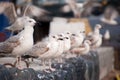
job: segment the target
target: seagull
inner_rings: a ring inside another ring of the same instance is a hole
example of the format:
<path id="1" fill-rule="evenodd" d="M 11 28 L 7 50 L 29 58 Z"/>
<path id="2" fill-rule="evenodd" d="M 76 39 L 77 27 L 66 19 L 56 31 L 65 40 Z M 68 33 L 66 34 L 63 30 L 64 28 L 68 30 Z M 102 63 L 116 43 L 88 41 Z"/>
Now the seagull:
<path id="1" fill-rule="evenodd" d="M 69 36 L 65 35 L 64 40 L 64 52 L 70 51 L 69 50 L 71 47 L 71 41 Z"/>
<path id="2" fill-rule="evenodd" d="M 93 32 L 89 33 L 86 38 L 87 39 L 91 41 L 91 47 L 93 48 L 97 48 L 101 46 L 102 42 L 102 34 L 100 34 L 100 29 L 103 27 L 101 25 L 97 24 L 96 25 Z"/>
<path id="3" fill-rule="evenodd" d="M 85 40 L 82 45 L 82 46 L 71 49 L 71 52 L 77 54 L 77 56 L 82 55 L 88 54 L 88 53 L 90 50 L 90 46 L 91 42 L 89 40 Z"/>
<path id="4" fill-rule="evenodd" d="M 100 47 L 102 43 L 102 35 L 100 35 L 102 34 L 98 35 L 98 37 L 96 41 L 92 42 L 90 46 L 91 46 L 92 49 Z"/>
<path id="5" fill-rule="evenodd" d="M 77 47 L 79 47 L 82 43 L 84 39 L 84 36 L 80 33 L 74 33 L 76 34 L 72 34 L 71 41 L 71 46 L 72 48 Z"/>
<path id="6" fill-rule="evenodd" d="M 118 16 L 118 13 L 114 7 L 110 6 L 108 6 L 105 10 L 104 15 L 103 13 L 103 18 L 102 16 L 100 20 L 105 23 L 112 25 L 117 25 L 119 23 L 115 20 Z"/>
<path id="7" fill-rule="evenodd" d="M 16 35 L 9 38 L 5 41 L 1 43 L 0 44 L 0 53 L 9 54 L 11 54 L 17 56 L 18 58 L 27 51 L 32 48 L 33 44 L 33 33 L 34 31 L 33 26 L 35 25 L 36 21 L 34 19 L 30 18 L 28 20 L 27 18 L 24 24 L 24 30 L 23 30 L 19 33 Z"/>
<path id="8" fill-rule="evenodd" d="M 88 32 L 87 38 L 92 38 L 92 36 L 97 35 L 101 34 L 100 33 L 100 29 L 103 27 L 99 24 L 96 24 L 95 28 L 94 26 L 94 31 L 89 33 Z"/>
<path id="9" fill-rule="evenodd" d="M 53 56 L 56 58 L 58 58 L 58 62 L 62 62 L 62 59 L 61 58 L 64 51 L 64 37 L 59 37 L 58 35 L 58 43 L 59 43 L 57 51 L 55 55 Z"/>
<path id="10" fill-rule="evenodd" d="M 82 9 L 81 16 L 84 17 L 90 16 L 92 12 L 92 9 L 95 7 L 102 7 L 102 5 L 96 1 L 94 0 L 85 0 L 83 4 Z"/>
<path id="11" fill-rule="evenodd" d="M 24 54 L 25 55 L 29 55 L 33 57 L 38 57 L 38 59 L 42 59 L 43 61 L 42 65 L 45 67 L 45 63 L 46 59 L 49 59 L 49 67 L 51 70 L 51 64 L 50 59 L 54 58 L 54 56 L 58 50 L 58 45 L 59 45 L 57 41 L 57 37 L 58 39 L 57 35 L 50 35 L 48 41 L 41 41 L 35 44 L 29 51 Z"/>
<path id="12" fill-rule="evenodd" d="M 74 15 L 75 18 L 80 18 L 81 11 L 82 10 L 78 8 L 80 7 L 77 6 L 76 0 L 66 0 L 67 5 L 63 6 L 61 9 L 62 12 L 67 12 L 72 11 Z"/>
<path id="13" fill-rule="evenodd" d="M 22 17 L 17 18 L 15 22 L 11 25 L 5 28 L 5 30 L 11 31 L 11 36 L 15 33 L 17 33 L 21 31 L 22 29 L 23 31 L 24 26 L 23 22 L 24 24 L 24 20 L 25 22 L 27 18 L 30 18 L 28 16 L 24 16 Z"/>
<path id="14" fill-rule="evenodd" d="M 15 5 L 11 2 L 0 2 L 0 14 L 2 14 L 2 13 L 9 19 L 10 23 L 11 26 L 10 26 L 4 29 L 11 31 L 12 33 L 17 30 L 18 31 L 24 28 L 22 23 L 24 23 L 24 19 L 26 19 L 26 16 L 32 17 L 36 16 L 35 17 L 43 16 L 41 15 L 49 13 L 45 10 L 37 7 L 31 4 L 28 5 L 27 3 L 26 5 L 22 11 L 20 15 L 16 12 Z"/>
<path id="15" fill-rule="evenodd" d="M 109 30 L 106 30 L 105 34 L 104 35 L 104 40 L 110 40 L 110 34 Z"/>
<path id="16" fill-rule="evenodd" d="M 65 31 L 64 34 L 70 37 L 71 37 L 72 33 L 69 31 Z"/>
<path id="17" fill-rule="evenodd" d="M 85 1 L 81 4 L 77 3 L 77 1 L 75 0 L 66 0 L 67 5 L 64 6 L 59 10 L 65 13 L 72 11 L 74 15 L 74 17 L 79 18 L 81 17 L 85 17 L 91 15 L 91 14 L 93 7 L 98 6 L 99 7 L 103 6 L 101 4 L 93 0 L 94 1 L 90 0 L 87 0 Z"/>

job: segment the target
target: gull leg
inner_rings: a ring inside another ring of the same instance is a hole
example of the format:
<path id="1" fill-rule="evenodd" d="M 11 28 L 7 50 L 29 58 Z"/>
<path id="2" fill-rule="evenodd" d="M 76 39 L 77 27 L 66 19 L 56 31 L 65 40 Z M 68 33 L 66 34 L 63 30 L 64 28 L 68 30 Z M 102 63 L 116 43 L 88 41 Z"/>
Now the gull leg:
<path id="1" fill-rule="evenodd" d="M 58 57 L 58 62 L 60 63 L 64 62 L 63 61 L 61 57 Z"/>
<path id="2" fill-rule="evenodd" d="M 52 65 L 51 60 L 50 58 L 49 60 L 49 67 L 50 71 L 55 71 L 56 69 L 51 67 L 51 63 Z"/>
<path id="3" fill-rule="evenodd" d="M 45 59 L 42 59 L 41 61 L 42 65 L 42 69 L 45 69 L 46 67 L 45 63 Z"/>
<path id="4" fill-rule="evenodd" d="M 17 68 L 19 68 L 20 64 L 20 57 L 18 55 L 16 58 L 16 62 L 14 63 Z"/>

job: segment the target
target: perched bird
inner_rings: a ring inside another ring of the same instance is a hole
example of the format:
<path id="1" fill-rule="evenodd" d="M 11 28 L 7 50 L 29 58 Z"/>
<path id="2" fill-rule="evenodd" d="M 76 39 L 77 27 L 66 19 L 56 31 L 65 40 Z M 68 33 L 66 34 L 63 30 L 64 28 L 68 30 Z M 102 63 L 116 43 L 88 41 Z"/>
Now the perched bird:
<path id="1" fill-rule="evenodd" d="M 92 48 L 96 48 L 100 46 L 102 43 L 102 34 L 100 34 L 100 29 L 103 27 L 101 25 L 97 24 L 94 29 L 94 31 L 88 34 L 86 38 L 87 39 L 91 41 L 91 46 Z"/>
<path id="2" fill-rule="evenodd" d="M 68 31 L 65 31 L 64 34 L 70 37 L 71 37 L 72 33 Z"/>
<path id="3" fill-rule="evenodd" d="M 47 13 L 47 11 L 43 9 L 37 7 L 31 4 L 32 5 L 28 4 L 30 5 L 26 4 L 25 6 L 21 13 L 22 14 L 18 14 L 16 11 L 15 6 L 12 2 L 0 2 L 0 14 L 2 14 L 3 13 L 6 17 L 7 15 L 8 20 L 9 18 L 10 24 L 12 26 L 10 26 L 4 29 L 11 31 L 11 32 L 18 31 L 24 28 L 23 26 L 24 20 L 25 18 L 26 20 L 26 16 L 32 17 L 36 16 L 34 17 L 39 17 Z"/>
<path id="4" fill-rule="evenodd" d="M 96 41 L 92 42 L 90 46 L 91 46 L 92 49 L 100 47 L 102 43 L 102 35 L 100 35 L 102 34 L 98 35 L 98 37 Z"/>
<path id="5" fill-rule="evenodd" d="M 33 57 L 38 57 L 38 59 L 41 59 L 43 63 L 42 63 L 45 68 L 45 60 L 46 62 L 48 58 L 49 62 L 49 67 L 51 67 L 51 64 L 50 59 L 54 58 L 54 56 L 58 50 L 58 45 L 59 45 L 57 41 L 57 36 L 55 35 L 50 35 L 48 41 L 44 41 L 36 43 L 29 51 L 24 54 L 25 55 L 29 55 Z"/>
<path id="6" fill-rule="evenodd" d="M 103 18 L 102 16 L 100 20 L 105 23 L 112 25 L 115 25 L 119 23 L 115 20 L 118 16 L 118 13 L 116 9 L 114 7 L 110 6 L 108 6 L 105 10 L 103 16 Z"/>
<path id="7" fill-rule="evenodd" d="M 82 46 L 71 49 L 71 52 L 77 54 L 77 56 L 87 54 L 90 50 L 90 46 L 91 42 L 89 40 L 85 40 L 82 45 Z"/>
<path id="8" fill-rule="evenodd" d="M 36 21 L 33 19 L 29 18 L 25 20 L 27 21 L 24 22 L 24 30 L 23 30 L 18 34 L 14 36 L 11 37 L 5 41 L 1 43 L 0 44 L 0 53 L 9 54 L 15 55 L 15 56 L 19 57 L 27 51 L 32 48 L 33 44 L 33 33 L 34 31 L 33 26 L 35 25 Z"/>
<path id="9" fill-rule="evenodd" d="M 17 18 L 15 22 L 11 25 L 5 28 L 5 30 L 11 31 L 11 36 L 15 33 L 17 33 L 21 31 L 22 29 L 23 31 L 24 25 L 23 23 L 26 21 L 27 17 L 28 18 L 30 17 L 24 16 L 22 17 Z"/>
<path id="10" fill-rule="evenodd" d="M 109 30 L 106 30 L 105 35 L 104 33 L 104 37 L 103 35 L 105 41 L 109 41 L 110 39 L 110 34 Z"/>
<path id="11" fill-rule="evenodd" d="M 62 62 L 62 59 L 61 58 L 64 51 L 64 37 L 58 37 L 58 48 L 56 54 L 53 56 L 56 58 L 58 58 L 58 62 Z"/>
<path id="12" fill-rule="evenodd" d="M 70 51 L 69 50 L 71 47 L 71 41 L 69 36 L 65 35 L 64 40 L 64 52 Z"/>
<path id="13" fill-rule="evenodd" d="M 80 33 L 75 33 L 77 34 L 72 34 L 71 39 L 71 46 L 72 48 L 77 47 L 79 47 L 82 43 L 84 39 L 84 36 Z"/>

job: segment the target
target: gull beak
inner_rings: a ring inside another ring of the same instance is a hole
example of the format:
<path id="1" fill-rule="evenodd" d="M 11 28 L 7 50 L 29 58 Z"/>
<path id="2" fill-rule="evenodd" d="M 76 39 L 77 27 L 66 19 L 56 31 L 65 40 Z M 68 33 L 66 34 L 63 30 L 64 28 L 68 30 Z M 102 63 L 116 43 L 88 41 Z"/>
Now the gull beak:
<path id="1" fill-rule="evenodd" d="M 58 40 L 64 40 L 62 38 L 58 38 Z"/>

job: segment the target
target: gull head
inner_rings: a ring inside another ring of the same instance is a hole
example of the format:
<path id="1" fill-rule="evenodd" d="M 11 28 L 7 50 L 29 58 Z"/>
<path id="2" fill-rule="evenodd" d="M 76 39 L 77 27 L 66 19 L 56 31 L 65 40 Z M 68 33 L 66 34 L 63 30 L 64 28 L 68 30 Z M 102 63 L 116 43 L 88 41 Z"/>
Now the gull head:
<path id="1" fill-rule="evenodd" d="M 30 18 L 23 18 L 26 20 L 24 22 L 24 26 L 29 26 L 33 27 L 36 23 L 36 21 L 34 19 Z"/>
<path id="2" fill-rule="evenodd" d="M 66 44 L 67 41 L 67 43 L 71 42 L 71 38 L 67 35 L 66 35 L 63 37 Z"/>
<path id="3" fill-rule="evenodd" d="M 102 27 L 100 24 L 96 24 L 96 27 L 97 29 L 101 29 Z"/>
<path id="4" fill-rule="evenodd" d="M 57 35 L 50 35 L 49 38 L 50 41 L 57 41 L 58 37 Z"/>
<path id="5" fill-rule="evenodd" d="M 66 40 L 70 40 L 70 37 L 66 36 L 63 38 Z"/>
<path id="6" fill-rule="evenodd" d="M 63 38 L 65 36 L 64 33 L 60 33 L 59 32 L 58 37 Z"/>
<path id="7" fill-rule="evenodd" d="M 68 31 L 64 32 L 66 35 L 71 36 L 72 33 Z"/>
<path id="8" fill-rule="evenodd" d="M 62 38 L 58 38 L 59 41 L 64 41 L 64 39 Z"/>
<path id="9" fill-rule="evenodd" d="M 84 43 L 85 44 L 86 43 L 90 45 L 91 45 L 91 42 L 89 40 L 85 40 Z"/>

